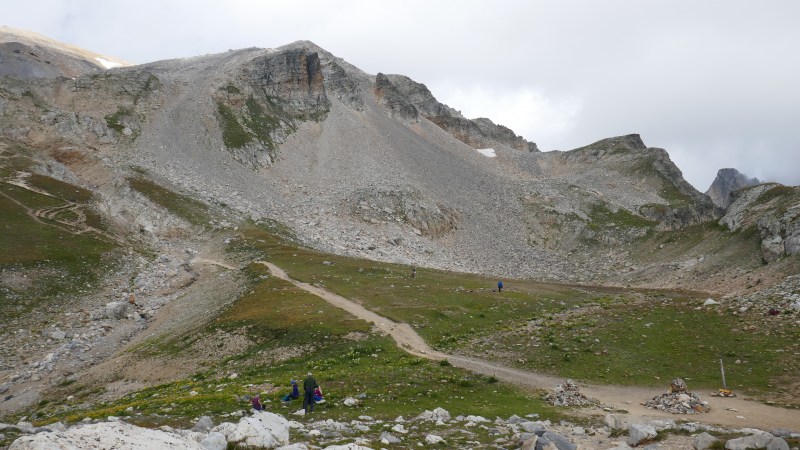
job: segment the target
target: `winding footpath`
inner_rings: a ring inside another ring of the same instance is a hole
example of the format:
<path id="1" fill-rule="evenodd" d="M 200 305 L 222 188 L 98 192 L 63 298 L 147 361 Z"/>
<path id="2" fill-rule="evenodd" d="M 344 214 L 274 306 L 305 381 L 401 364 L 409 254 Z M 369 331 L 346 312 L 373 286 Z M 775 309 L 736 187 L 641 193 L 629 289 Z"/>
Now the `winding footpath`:
<path id="1" fill-rule="evenodd" d="M 648 387 L 580 384 L 582 393 L 615 410 L 626 410 L 631 423 L 652 418 L 665 418 L 700 422 L 736 428 L 752 427 L 768 430 L 778 428 L 800 430 L 800 410 L 783 409 L 740 398 L 721 398 L 699 393 L 711 405 L 711 411 L 705 414 L 679 415 L 645 408 L 641 403 L 662 394 L 666 391 Z M 508 367 L 497 363 L 470 357 L 442 353 L 431 349 L 424 341 L 408 324 L 395 322 L 372 311 L 351 300 L 321 288 L 289 277 L 285 271 L 270 262 L 258 261 L 269 269 L 273 276 L 289 282 L 300 288 L 321 298 L 329 303 L 373 324 L 377 330 L 392 337 L 399 347 L 411 354 L 434 360 L 446 359 L 454 366 L 501 380 L 530 390 L 537 389 L 554 390 L 564 379 Z M 598 408 L 596 412 L 602 414 L 603 410 Z"/>

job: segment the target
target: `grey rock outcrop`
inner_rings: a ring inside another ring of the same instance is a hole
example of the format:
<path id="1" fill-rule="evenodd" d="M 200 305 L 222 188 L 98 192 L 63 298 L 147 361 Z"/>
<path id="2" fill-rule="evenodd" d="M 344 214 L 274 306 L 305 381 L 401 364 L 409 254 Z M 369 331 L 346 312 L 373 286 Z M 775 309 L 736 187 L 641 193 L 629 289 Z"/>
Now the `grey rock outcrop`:
<path id="1" fill-rule="evenodd" d="M 767 443 L 766 450 L 790 450 L 788 443 L 782 438 L 778 437 L 775 437 Z"/>
<path id="2" fill-rule="evenodd" d="M 428 88 L 424 85 L 402 75 L 388 75 L 380 73 L 375 78 L 376 95 L 385 106 L 395 115 L 410 121 L 417 121 L 421 115 L 466 144 L 474 148 L 490 148 L 501 145 L 517 150 L 528 152 L 540 151 L 535 143 L 529 142 L 505 126 L 496 124 L 487 118 L 467 119 L 458 111 L 437 101 Z"/>
<path id="3" fill-rule="evenodd" d="M 128 303 L 119 301 L 115 302 L 110 302 L 106 304 L 104 313 L 104 317 L 108 319 L 117 320 L 125 318 L 127 313 L 128 307 Z"/>
<path id="4" fill-rule="evenodd" d="M 761 182 L 756 178 L 749 178 L 734 168 L 724 168 L 719 170 L 714 180 L 708 189 L 705 194 L 709 196 L 716 205 L 726 210 L 734 200 L 733 193 L 737 190 L 759 184 Z"/>
<path id="5" fill-rule="evenodd" d="M 451 420 L 450 413 L 446 410 L 440 407 L 438 407 L 431 411 L 426 410 L 418 416 L 413 419 L 416 421 L 420 421 L 447 422 Z"/>
<path id="6" fill-rule="evenodd" d="M 693 438 L 692 443 L 694 450 L 706 450 L 710 448 L 712 444 L 720 440 L 707 432 L 703 432 Z"/>
<path id="7" fill-rule="evenodd" d="M 693 225 L 719 219 L 722 215 L 720 209 L 713 204 L 709 198 L 695 189 L 684 179 L 680 170 L 674 163 L 664 149 L 647 147 L 638 134 L 627 135 L 603 139 L 587 146 L 561 153 L 558 158 L 561 164 L 573 166 L 584 170 L 604 167 L 625 175 L 644 180 L 658 192 L 659 201 L 642 202 L 635 208 L 627 208 L 630 212 L 647 220 L 658 222 L 658 228 L 662 230 L 678 230 Z"/>
<path id="8" fill-rule="evenodd" d="M 381 442 L 385 444 L 399 444 L 402 442 L 401 439 L 387 432 L 382 432 L 379 438 L 380 442 Z"/>
<path id="9" fill-rule="evenodd" d="M 767 262 L 773 261 L 783 256 L 790 256 L 800 253 L 800 187 L 785 186 L 775 183 L 765 183 L 753 187 L 741 189 L 734 194 L 734 201 L 729 207 L 724 217 L 720 220 L 720 224 L 726 225 L 731 231 L 738 231 L 753 228 L 757 230 L 761 243 L 762 258 Z"/>
<path id="10" fill-rule="evenodd" d="M 627 427 L 626 421 L 621 417 L 615 414 L 607 414 L 604 419 L 606 426 L 613 430 L 619 429 L 623 429 Z"/>
<path id="11" fill-rule="evenodd" d="M 471 121 L 476 124 L 483 135 L 492 140 L 506 145 L 517 150 L 532 152 L 538 152 L 539 150 L 536 143 L 527 141 L 521 136 L 515 134 L 513 130 L 503 125 L 496 124 L 487 118 L 476 118 Z"/>
<path id="12" fill-rule="evenodd" d="M 201 416 L 192 428 L 191 431 L 202 432 L 207 432 L 211 430 L 214 426 L 212 419 L 208 416 Z"/>
<path id="13" fill-rule="evenodd" d="M 545 431 L 539 438 L 536 444 L 536 450 L 546 448 L 550 445 L 554 445 L 559 450 L 577 450 L 577 445 L 571 442 L 566 438 L 560 434 L 549 431 Z"/>
<path id="14" fill-rule="evenodd" d="M 408 224 L 424 236 L 440 236 L 458 227 L 459 213 L 444 205 L 435 203 L 425 198 L 422 193 L 409 187 L 402 187 L 395 189 L 388 187 L 366 189 L 355 192 L 350 201 L 351 214 L 367 222 L 375 223 L 396 222 Z"/>
<path id="15" fill-rule="evenodd" d="M 376 96 L 385 106 L 389 110 L 393 116 L 397 116 L 406 120 L 416 122 L 419 117 L 419 110 L 409 101 L 408 101 L 386 75 L 378 73 L 375 80 L 375 90 Z"/>
<path id="16" fill-rule="evenodd" d="M 277 156 L 277 149 L 297 128 L 300 122 L 323 120 L 330 108 L 330 101 L 327 95 L 323 72 L 323 65 L 317 52 L 305 47 L 293 45 L 276 52 L 262 52 L 242 66 L 238 75 L 219 87 L 214 97 L 224 144 L 238 162 L 256 168 L 271 165 Z M 336 77 L 338 88 L 344 83 L 340 75 Z"/>
<path id="17" fill-rule="evenodd" d="M 772 450 L 789 450 L 788 444 L 782 439 L 765 432 L 760 432 L 760 433 L 729 440 L 725 444 L 725 450 L 744 450 L 751 449 L 768 448 Z"/>
<path id="18" fill-rule="evenodd" d="M 627 440 L 627 443 L 632 446 L 637 446 L 642 442 L 656 437 L 657 433 L 654 427 L 650 425 L 642 424 L 631 424 L 629 428 L 629 436 Z"/>

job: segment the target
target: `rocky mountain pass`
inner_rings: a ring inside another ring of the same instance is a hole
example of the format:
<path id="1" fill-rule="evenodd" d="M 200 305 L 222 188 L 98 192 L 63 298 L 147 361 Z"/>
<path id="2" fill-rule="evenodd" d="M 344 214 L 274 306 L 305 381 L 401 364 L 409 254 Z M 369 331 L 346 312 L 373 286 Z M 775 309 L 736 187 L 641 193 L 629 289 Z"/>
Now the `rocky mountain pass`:
<path id="1" fill-rule="evenodd" d="M 368 74 L 307 40 L 272 49 L 251 48 L 137 65 L 61 44 L 36 34 L 0 28 L 0 208 L 0 447 L 41 448 L 49 439 L 85 447 L 82 436 L 117 436 L 124 448 L 144 436 L 184 448 L 225 448 L 238 442 L 270 448 L 410 448 L 420 445 L 447 448 L 713 448 L 714 438 L 729 448 L 793 448 L 800 445 L 800 188 L 751 179 L 733 169 L 722 169 L 705 195 L 686 182 L 665 149 L 648 147 L 638 134 L 608 138 L 570 151 L 547 151 L 487 118 L 470 119 L 436 99 L 426 86 L 400 74 Z M 313 371 L 330 391 L 314 417 L 292 416 L 297 408 L 278 400 L 289 379 Z M 711 410 L 679 415 L 645 407 L 681 377 Z M 592 401 L 583 406 L 555 406 L 544 398 L 565 386 L 575 386 Z M 709 397 L 721 386 L 719 359 L 725 362 L 736 398 Z M 267 413 L 250 414 L 247 399 L 255 392 L 270 400 Z M 502 293 L 492 290 L 500 278 L 507 283 Z"/>

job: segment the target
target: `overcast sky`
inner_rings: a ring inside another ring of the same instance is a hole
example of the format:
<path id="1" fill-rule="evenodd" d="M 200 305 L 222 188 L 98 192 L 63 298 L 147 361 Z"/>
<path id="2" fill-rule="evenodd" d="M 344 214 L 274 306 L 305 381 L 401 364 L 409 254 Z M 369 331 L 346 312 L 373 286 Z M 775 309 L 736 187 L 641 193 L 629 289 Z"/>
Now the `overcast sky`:
<path id="1" fill-rule="evenodd" d="M 692 0 L 428 1 L 171 0 L 27 0 L 5 2 L 0 23 L 37 32 L 57 40 L 137 63 L 218 52 L 245 47 L 276 47 L 298 40 L 310 40 L 367 72 L 401 73 L 427 85 L 437 98 L 470 118 L 487 117 L 536 143 L 542 151 L 571 149 L 608 137 L 639 132 L 647 146 L 665 148 L 690 182 L 704 192 L 721 167 L 735 167 L 747 175 L 794 185 L 800 184 L 800 0 Z"/>

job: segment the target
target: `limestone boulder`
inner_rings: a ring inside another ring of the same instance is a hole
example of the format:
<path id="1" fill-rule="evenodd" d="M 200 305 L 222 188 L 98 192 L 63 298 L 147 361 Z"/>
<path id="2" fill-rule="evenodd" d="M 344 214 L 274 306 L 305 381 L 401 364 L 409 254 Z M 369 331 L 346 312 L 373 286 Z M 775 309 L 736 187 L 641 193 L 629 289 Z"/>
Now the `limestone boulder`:
<path id="1" fill-rule="evenodd" d="M 176 450 L 204 450 L 208 448 L 190 438 L 159 430 L 144 428 L 123 422 L 104 422 L 95 424 L 81 425 L 69 428 L 65 431 L 45 432 L 18 438 L 10 445 L 9 450 L 22 450 L 57 449 L 112 448 L 143 449 L 168 448 Z"/>
<path id="2" fill-rule="evenodd" d="M 249 417 L 242 418 L 238 424 L 224 423 L 213 428 L 212 430 L 223 434 L 229 442 L 235 442 L 251 446 L 257 446 L 267 448 L 273 448 L 283 446 L 289 444 L 289 422 L 283 416 L 268 412 L 260 411 Z"/>
<path id="3" fill-rule="evenodd" d="M 657 433 L 655 429 L 652 425 L 640 424 L 631 424 L 629 428 L 629 436 L 627 440 L 627 443 L 632 446 L 636 446 L 642 442 L 656 437 Z"/>

